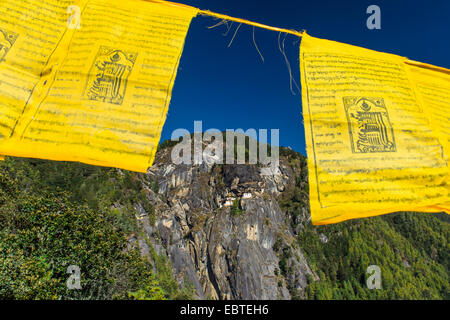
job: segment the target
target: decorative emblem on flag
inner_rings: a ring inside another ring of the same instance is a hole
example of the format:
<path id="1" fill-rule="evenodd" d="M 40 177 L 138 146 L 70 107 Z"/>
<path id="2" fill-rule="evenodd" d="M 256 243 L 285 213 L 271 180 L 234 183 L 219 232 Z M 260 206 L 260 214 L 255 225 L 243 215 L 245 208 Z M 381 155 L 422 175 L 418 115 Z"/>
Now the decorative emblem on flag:
<path id="1" fill-rule="evenodd" d="M 388 112 L 384 102 L 383 98 L 357 97 L 344 97 L 343 101 L 346 113 L 349 129 L 352 151 L 354 153 L 396 152 L 396 148 L 393 129 L 390 122 Z"/>
<path id="2" fill-rule="evenodd" d="M 90 69 L 85 88 L 84 95 L 87 99 L 92 100 L 101 101 L 109 103 L 122 105 L 126 90 L 128 78 L 133 68 L 137 55 L 137 53 L 128 52 L 104 46 L 100 46 L 99 50 Z"/>
<path id="3" fill-rule="evenodd" d="M 4 29 L 0 28 L 0 62 L 3 61 L 6 55 L 15 42 L 18 36 L 16 33 L 10 32 Z"/>

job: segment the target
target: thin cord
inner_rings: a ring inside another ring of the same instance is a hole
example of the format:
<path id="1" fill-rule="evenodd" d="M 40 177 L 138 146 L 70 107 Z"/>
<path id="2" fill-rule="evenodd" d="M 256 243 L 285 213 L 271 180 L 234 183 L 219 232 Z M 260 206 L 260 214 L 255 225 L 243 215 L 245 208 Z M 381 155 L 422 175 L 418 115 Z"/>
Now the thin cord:
<path id="1" fill-rule="evenodd" d="M 294 84 L 299 92 L 301 92 L 301 90 L 297 83 L 292 74 L 292 69 L 288 58 L 287 57 L 285 50 L 285 42 L 287 35 L 288 34 L 285 34 L 283 39 L 280 43 L 281 33 L 283 32 L 280 32 L 278 38 L 278 44 L 279 50 L 282 54 L 284 58 L 286 65 L 287 66 L 290 78 L 290 89 L 292 94 L 295 95 L 297 94 L 293 91 L 293 84 Z"/>
<path id="2" fill-rule="evenodd" d="M 230 48 L 232 43 L 233 43 L 234 40 L 237 34 L 237 33 L 239 30 L 242 24 L 241 22 L 236 29 L 236 30 L 228 46 L 228 48 Z"/>
<path id="3" fill-rule="evenodd" d="M 162 0 L 146 0 L 144 1 L 163 4 L 174 7 L 189 9 L 194 10 L 198 10 L 198 14 L 203 15 L 211 16 L 219 18 L 225 20 L 237 22 L 243 24 L 251 25 L 257 27 L 269 30 L 286 33 L 301 37 L 303 32 L 298 32 L 300 31 L 286 29 L 282 28 L 274 27 L 259 23 L 250 21 L 245 19 L 237 18 L 230 16 L 218 13 L 213 12 L 208 10 L 203 10 L 190 6 L 173 2 Z"/>
<path id="4" fill-rule="evenodd" d="M 291 34 L 300 37 L 302 37 L 302 32 L 301 32 L 294 30 L 285 29 L 283 28 L 273 27 L 259 23 L 250 21 L 249 20 L 237 18 L 217 13 L 209 11 L 210 10 L 199 10 L 199 14 L 202 15 L 212 16 L 226 20 L 237 22 L 244 24 L 250 25 L 261 28 L 274 31 Z M 152 0 L 150 1 L 154 1 L 156 0 Z"/>
<path id="5" fill-rule="evenodd" d="M 259 54 L 261 58 L 263 63 L 264 63 L 264 58 L 257 45 L 255 38 L 255 26 L 253 26 L 253 42 L 257 51 Z"/>

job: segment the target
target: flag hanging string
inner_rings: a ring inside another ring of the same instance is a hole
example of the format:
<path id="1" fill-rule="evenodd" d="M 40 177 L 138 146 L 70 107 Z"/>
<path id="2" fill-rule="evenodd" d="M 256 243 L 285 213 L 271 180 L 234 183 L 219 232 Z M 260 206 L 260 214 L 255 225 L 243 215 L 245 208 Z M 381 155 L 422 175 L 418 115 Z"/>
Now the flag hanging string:
<path id="1" fill-rule="evenodd" d="M 269 26 L 264 24 L 230 16 L 218 13 L 213 12 L 209 10 L 198 9 L 194 7 L 187 5 L 179 3 L 169 1 L 161 0 L 145 0 L 143 1 L 158 3 L 180 8 L 181 7 L 192 9 L 197 9 L 199 15 L 210 16 L 225 20 L 232 21 L 257 27 L 273 31 L 290 34 L 299 37 L 303 37 L 303 31 L 297 31 L 297 30 L 281 28 Z M 419 66 L 448 74 L 450 73 L 448 69 L 408 59 L 406 59 L 405 62 L 407 64 Z"/>
<path id="2" fill-rule="evenodd" d="M 302 32 L 290 29 L 287 29 L 269 26 L 261 23 L 249 21 L 249 20 L 234 17 L 222 14 L 213 12 L 209 10 L 205 10 L 199 9 L 198 14 L 208 16 L 210 16 L 225 20 L 232 21 L 257 27 L 262 28 L 268 30 L 274 31 L 291 34 L 302 38 Z M 183 4 L 162 0 L 145 0 L 145 1 L 165 4 L 165 5 L 177 7 L 193 8 L 193 7 Z"/>
<path id="3" fill-rule="evenodd" d="M 213 12 L 212 12 L 208 10 L 201 10 L 200 9 L 199 14 L 204 15 L 211 16 L 226 20 L 233 21 L 265 29 L 269 30 L 274 31 L 291 34 L 300 37 L 302 37 L 302 32 L 301 32 L 294 30 L 275 27 L 274 27 L 259 23 L 250 21 L 245 19 L 237 18 L 226 15 Z"/>

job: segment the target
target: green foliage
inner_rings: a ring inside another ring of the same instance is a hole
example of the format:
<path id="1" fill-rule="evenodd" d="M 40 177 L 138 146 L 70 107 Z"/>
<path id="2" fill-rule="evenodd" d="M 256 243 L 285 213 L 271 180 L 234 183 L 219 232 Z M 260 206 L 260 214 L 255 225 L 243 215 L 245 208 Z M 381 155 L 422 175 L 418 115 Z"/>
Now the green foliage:
<path id="1" fill-rule="evenodd" d="M 281 275 L 284 279 L 288 279 L 295 276 L 295 272 L 291 262 L 289 262 L 292 257 L 291 247 L 284 242 L 281 236 L 278 236 L 275 242 L 274 241 L 273 249 L 277 256 L 279 260 L 278 270 L 276 268 L 274 273 L 276 276 Z M 287 288 L 291 295 L 292 299 L 297 300 L 301 298 L 301 297 L 298 291 L 294 286 L 291 281 L 286 281 L 287 284 Z M 280 287 L 280 281 L 279 284 Z"/>
<path id="2" fill-rule="evenodd" d="M 243 212 L 242 208 L 240 206 L 240 199 L 238 198 L 236 198 L 233 202 L 230 208 L 230 213 L 231 211 L 232 216 L 238 216 L 242 214 Z"/>
<path id="3" fill-rule="evenodd" d="M 310 277 L 305 293 L 306 298 L 313 299 L 449 299 L 448 275 L 449 265 L 449 246 L 448 242 L 450 231 L 447 216 L 425 213 L 397 213 L 388 215 L 343 222 L 338 224 L 322 226 L 312 226 L 309 221 L 301 223 L 306 225 L 297 236 L 297 242 L 304 253 L 312 269 L 321 280 L 315 281 Z M 293 228 L 297 227 L 302 220 L 298 219 L 303 209 L 308 207 L 306 158 L 293 156 L 290 151 L 284 150 L 291 164 L 298 168 L 295 186 L 279 200 L 280 206 L 285 210 Z M 366 283 L 369 274 L 366 273 L 368 265 L 377 265 L 381 268 L 382 290 L 368 290 Z M 281 274 L 286 272 L 286 258 L 279 254 Z M 325 243 L 319 239 L 321 234 L 325 235 L 329 240 Z M 282 253 L 282 244 L 276 243 L 278 252 Z"/>
<path id="4" fill-rule="evenodd" d="M 31 159 L 8 159 L 0 165 L 0 299 L 172 299 L 187 296 L 193 291 L 187 287 L 180 289 L 171 272 L 170 264 L 165 260 L 159 260 L 153 265 L 140 255 L 138 246 L 128 242 L 127 238 L 140 232 L 136 217 L 138 213 L 135 207 L 140 204 L 154 222 L 155 210 L 147 200 L 148 190 L 142 186 L 154 186 L 155 182 L 144 175 L 115 169 L 97 167 L 74 163 L 44 161 Z M 78 265 L 81 270 L 81 290 L 69 290 L 65 284 L 69 276 L 66 269 L 70 265 Z"/>
<path id="5" fill-rule="evenodd" d="M 54 195 L 30 196 L 17 202 L 15 211 L 1 210 L 2 220 L 7 222 L 0 232 L 0 297 L 9 299 L 98 298 L 126 297 L 128 288 L 135 288 L 140 285 L 135 275 L 151 276 L 150 267 L 133 251 L 125 252 L 126 240 L 123 234 L 108 221 L 107 216 L 97 213 L 85 206 L 75 206 L 68 200 L 68 196 L 64 191 Z M 68 265 L 79 265 L 82 272 L 82 291 L 66 289 L 65 281 L 68 277 L 66 272 Z"/>
<path id="6" fill-rule="evenodd" d="M 150 284 L 139 290 L 135 292 L 130 292 L 128 293 L 129 297 L 135 300 L 166 300 L 165 292 L 159 287 L 159 283 L 156 281 L 152 281 Z"/>
<path id="7" fill-rule="evenodd" d="M 310 283 L 306 291 L 308 298 L 324 299 L 448 299 L 448 245 L 449 227 L 431 214 L 415 213 L 398 213 L 392 215 L 345 222 L 335 225 L 316 227 L 308 225 L 305 231 L 299 235 L 298 242 L 306 254 L 312 268 L 320 276 L 320 281 Z M 368 276 L 366 272 L 368 265 L 377 265 L 381 268 L 382 284 L 382 290 L 369 290 L 365 284 Z M 324 233 L 330 240 L 326 243 L 322 243 L 319 238 L 319 233 Z M 393 221 L 409 219 L 410 223 L 398 225 Z M 409 225 L 421 226 L 411 234 Z M 423 228 L 428 229 L 426 233 L 417 233 Z M 425 226 L 435 226 L 432 230 Z"/>
<path id="8" fill-rule="evenodd" d="M 186 300 L 193 299 L 193 287 L 190 283 L 184 287 L 180 289 L 176 281 L 173 277 L 171 264 L 168 260 L 166 256 L 162 254 L 157 254 L 153 247 L 149 243 L 150 253 L 153 261 L 155 262 L 156 276 L 159 280 L 161 284 L 165 289 L 164 297 L 167 299 L 178 300 Z"/>
<path id="9" fill-rule="evenodd" d="M 288 148 L 281 148 L 280 153 L 284 154 L 287 159 L 296 172 L 295 180 L 295 184 L 285 191 L 278 200 L 279 205 L 286 213 L 291 223 L 291 227 L 295 229 L 303 220 L 302 213 L 304 209 L 309 209 L 309 189 L 307 179 L 307 167 L 306 158 L 302 155 Z"/>
<path id="10" fill-rule="evenodd" d="M 0 299 L 191 299 L 193 295 L 192 284 L 181 288 L 173 277 L 170 263 L 165 255 L 156 253 L 149 242 L 151 263 L 140 255 L 138 246 L 126 240 L 142 232 L 136 222 L 137 206 L 148 214 L 151 224 L 155 222 L 156 212 L 147 200 L 149 193 L 158 191 L 158 182 L 143 174 L 73 163 L 7 158 L 0 166 Z M 287 148 L 281 148 L 280 153 L 295 170 L 296 180 L 278 201 L 293 229 L 301 228 L 296 241 L 288 246 L 279 238 L 273 247 L 279 259 L 277 273 L 280 285 L 293 274 L 289 263 L 294 259 L 291 249 L 299 245 L 318 279 L 308 276 L 308 285 L 303 293 L 308 299 L 449 299 L 449 228 L 447 215 L 416 213 L 400 213 L 316 227 L 304 221 L 303 212 L 308 209 L 308 192 L 306 158 Z M 368 266 L 373 264 L 381 267 L 382 290 L 369 290 L 366 285 Z M 66 272 L 68 265 L 78 265 L 81 269 L 81 290 L 68 290 L 65 284 L 69 276 Z M 232 216 L 243 214 L 239 199 L 235 199 L 230 209 Z M 287 280 L 288 289 L 295 298 L 299 298 L 295 288 L 291 288 Z M 329 239 L 325 244 L 320 240 L 321 233 Z"/>

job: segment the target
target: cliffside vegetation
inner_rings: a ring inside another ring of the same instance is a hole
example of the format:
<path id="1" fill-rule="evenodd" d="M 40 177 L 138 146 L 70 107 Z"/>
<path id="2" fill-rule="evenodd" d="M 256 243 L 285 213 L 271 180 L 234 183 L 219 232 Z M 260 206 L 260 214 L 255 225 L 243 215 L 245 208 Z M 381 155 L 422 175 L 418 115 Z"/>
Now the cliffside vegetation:
<path id="1" fill-rule="evenodd" d="M 397 213 L 365 219 L 354 220 L 326 226 L 312 226 L 310 222 L 304 223 L 300 218 L 303 208 L 308 208 L 306 158 L 293 151 L 283 148 L 280 153 L 287 158 L 292 165 L 300 169 L 297 174 L 295 187 L 278 201 L 288 215 L 292 226 L 296 229 L 301 222 L 297 239 L 298 244 L 302 249 L 312 270 L 319 276 L 320 281 L 310 281 L 305 291 L 305 297 L 309 299 L 449 299 L 449 242 L 450 231 L 447 214 L 411 213 Z M 367 289 L 366 281 L 370 274 L 366 273 L 368 265 L 378 265 L 381 270 L 381 289 Z"/>
<path id="2" fill-rule="evenodd" d="M 149 189 L 157 192 L 158 184 L 146 175 L 74 163 L 57 162 L 28 159 L 7 158 L 0 165 L 0 299 L 176 299 L 194 297 L 190 287 L 181 288 L 173 277 L 170 261 L 150 246 L 150 257 L 143 257 L 136 242 L 136 235 L 142 232 L 135 217 L 140 215 L 136 203 L 140 204 L 153 224 L 159 212 L 146 201 Z M 290 164 L 296 176 L 291 188 L 282 193 L 278 201 L 286 216 L 286 225 L 296 231 L 296 241 L 292 244 L 301 248 L 311 268 L 320 280 L 315 281 L 310 277 L 308 286 L 301 294 L 291 287 L 293 297 L 312 299 L 449 299 L 448 275 L 449 265 L 449 225 L 447 215 L 415 213 L 402 213 L 345 222 L 334 225 L 313 227 L 308 220 L 308 192 L 306 158 L 287 148 L 281 148 L 280 155 Z M 369 290 L 366 285 L 368 265 L 377 265 L 381 267 L 382 290 Z M 68 265 L 79 265 L 82 273 L 81 290 L 69 290 L 66 285 Z M 286 247 L 278 247 L 276 251 L 280 261 L 279 274 L 287 279 L 290 271 L 286 263 L 291 251 Z M 244 213 L 236 200 L 231 209 L 232 214 L 238 216 Z"/>
<path id="3" fill-rule="evenodd" d="M 142 257 L 137 248 L 127 240 L 139 231 L 136 221 L 136 210 L 133 205 L 139 200 L 149 214 L 154 216 L 155 210 L 147 205 L 143 183 L 155 189 L 158 185 L 138 174 L 109 168 L 103 168 L 73 163 L 7 158 L 0 166 L 0 298 L 7 299 L 172 299 L 193 297 L 189 291 L 180 289 L 173 277 L 168 261 L 152 251 L 152 263 Z M 81 290 L 69 290 L 65 284 L 69 276 L 66 269 L 70 264 L 81 267 Z"/>

